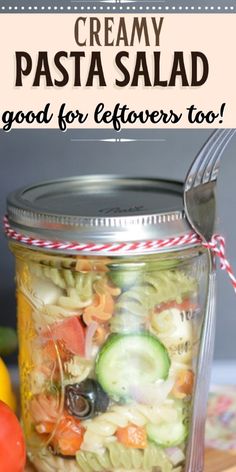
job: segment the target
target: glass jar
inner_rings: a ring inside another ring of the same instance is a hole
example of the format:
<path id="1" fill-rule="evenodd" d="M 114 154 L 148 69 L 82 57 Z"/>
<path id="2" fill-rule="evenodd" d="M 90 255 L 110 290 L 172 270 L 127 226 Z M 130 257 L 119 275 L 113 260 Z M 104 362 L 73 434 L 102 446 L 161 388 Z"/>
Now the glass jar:
<path id="1" fill-rule="evenodd" d="M 204 340 L 204 323 L 206 313 L 209 261 L 207 251 L 197 242 L 175 246 L 173 238 L 181 238 L 191 232 L 181 209 L 182 184 L 151 179 L 89 177 L 47 183 L 16 192 L 8 198 L 9 223 L 17 240 L 9 242 L 16 259 L 20 379 L 22 416 L 28 448 L 28 456 L 39 472 L 116 472 L 142 471 L 149 472 L 191 472 L 187 458 L 197 446 L 192 429 L 192 414 L 198 377 L 198 362 Z M 143 242 L 161 238 L 162 242 L 171 237 L 172 244 L 157 249 L 157 245 Z M 198 468 L 195 472 L 202 471 L 202 451 Z"/>

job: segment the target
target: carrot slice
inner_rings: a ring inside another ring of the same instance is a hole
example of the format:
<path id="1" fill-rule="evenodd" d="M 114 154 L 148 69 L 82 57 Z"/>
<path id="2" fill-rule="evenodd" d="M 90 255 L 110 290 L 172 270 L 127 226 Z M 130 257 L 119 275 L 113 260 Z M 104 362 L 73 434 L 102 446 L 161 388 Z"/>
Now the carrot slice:
<path id="1" fill-rule="evenodd" d="M 59 398 L 41 393 L 33 397 L 30 403 L 30 410 L 35 426 L 36 432 L 41 435 L 41 437 L 50 442 L 50 444 L 55 452 L 65 455 L 74 455 L 79 450 L 82 443 L 85 430 L 80 421 L 72 416 L 68 415 L 65 411 L 60 412 Z M 51 440 L 50 435 L 52 435 Z"/>
<path id="2" fill-rule="evenodd" d="M 197 305 L 193 303 L 188 299 L 184 299 L 181 303 L 177 303 L 174 299 L 174 301 L 164 302 L 160 304 L 155 307 L 155 313 L 161 313 L 162 311 L 175 308 L 181 310 L 179 311 L 184 311 L 195 310 L 197 307 Z"/>
<path id="3" fill-rule="evenodd" d="M 52 433 L 55 427 L 55 423 L 49 422 L 50 421 L 45 421 L 40 423 L 35 426 L 36 431 L 40 434 L 48 434 Z"/>
<path id="4" fill-rule="evenodd" d="M 147 446 L 147 436 L 145 428 L 131 424 L 130 423 L 127 427 L 123 428 L 118 428 L 116 432 L 116 436 L 118 441 L 123 444 L 127 447 L 129 447 L 141 449 L 145 449 Z"/>
<path id="5" fill-rule="evenodd" d="M 85 433 L 85 428 L 81 425 L 79 420 L 77 420 L 71 416 L 67 416 L 61 420 L 57 426 L 54 434 L 50 444 L 53 448 L 55 452 L 59 453 L 65 456 L 71 456 L 75 455 L 80 448 L 83 441 L 84 431 Z"/>
<path id="6" fill-rule="evenodd" d="M 89 258 L 89 259 L 85 256 L 80 256 L 77 258 L 75 270 L 81 272 L 92 272 L 90 271 L 99 272 L 108 272 L 108 269 L 109 270 L 107 266 L 111 261 L 111 259 L 103 257 L 93 259 Z"/>
<path id="7" fill-rule="evenodd" d="M 185 370 L 183 369 L 178 372 L 177 378 L 171 393 L 177 398 L 181 399 L 188 395 L 191 395 L 193 391 L 194 381 L 194 373 L 190 370 Z"/>

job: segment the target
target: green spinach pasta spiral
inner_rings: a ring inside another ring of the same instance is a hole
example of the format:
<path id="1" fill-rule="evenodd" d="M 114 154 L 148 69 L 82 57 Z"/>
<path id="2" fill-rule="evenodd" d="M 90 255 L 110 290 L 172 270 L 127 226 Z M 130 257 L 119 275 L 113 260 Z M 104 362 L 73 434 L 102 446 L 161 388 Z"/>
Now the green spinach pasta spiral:
<path id="1" fill-rule="evenodd" d="M 92 302 L 93 292 L 93 282 L 101 277 L 100 275 L 93 272 L 81 273 L 65 268 L 58 268 L 49 266 L 45 266 L 37 264 L 31 264 L 30 269 L 31 273 L 39 278 L 49 280 L 55 284 L 56 286 L 65 291 L 63 295 L 58 298 L 58 305 L 66 309 L 79 309 L 88 306 Z"/>
<path id="2" fill-rule="evenodd" d="M 54 456 L 45 449 L 44 448 L 41 452 L 30 457 L 35 466 L 42 472 L 82 472 L 94 470 L 101 471 L 105 471 L 103 464 L 104 464 L 111 468 L 111 464 L 109 456 L 109 451 L 107 450 L 105 458 L 103 452 L 102 454 L 83 452 L 81 451 L 77 453 L 77 461 L 73 459 L 65 459 L 61 457 Z M 160 467 L 155 464 L 150 470 L 164 472 L 182 472 L 183 470 L 182 466 L 172 467 L 167 458 L 162 459 L 163 454 L 160 454 L 161 450 L 153 445 L 149 445 L 148 449 L 149 453 L 152 451 L 153 457 L 159 460 Z M 144 454 L 138 450 L 130 449 L 129 448 L 128 455 L 135 465 L 143 462 Z M 137 468 L 128 470 L 126 466 L 121 466 L 119 465 L 115 472 L 137 472 Z M 92 465 L 97 464 L 97 469 L 91 469 L 91 454 L 93 457 Z M 118 449 L 116 444 L 116 449 L 124 451 L 124 446 L 120 445 Z M 84 463 L 86 460 L 90 461 L 90 465 Z M 109 447 L 114 449 L 114 444 Z M 143 468 L 141 472 L 144 472 Z M 157 458 L 157 453 L 159 457 Z M 151 462 L 150 457 L 149 460 Z"/>
<path id="3" fill-rule="evenodd" d="M 75 459 L 65 459 L 61 457 L 52 455 L 47 449 L 41 449 L 40 453 L 30 454 L 30 461 L 34 464 L 36 468 L 42 472 L 78 472 L 82 472 L 78 465 Z"/>
<path id="4" fill-rule="evenodd" d="M 102 472 L 119 469 L 123 470 L 127 472 L 132 469 L 136 471 L 152 471 L 154 467 L 158 467 L 161 472 L 169 472 L 173 471 L 173 467 L 163 450 L 153 444 L 150 443 L 144 451 L 137 449 L 127 448 L 123 445 L 117 442 L 111 442 L 106 448 L 105 452 L 99 453 L 84 451 L 79 451 L 76 455 L 77 462 L 82 472 L 93 472 L 94 470 Z"/>
<path id="5" fill-rule="evenodd" d="M 79 291 L 92 291 L 92 282 L 98 277 L 95 273 L 91 272 L 85 273 L 81 273 L 71 270 L 67 268 L 60 268 L 53 267 L 49 265 L 31 264 L 30 271 L 35 275 L 41 278 L 45 278 L 50 280 L 56 285 L 63 289 L 75 288 Z"/>
<path id="6" fill-rule="evenodd" d="M 149 313 L 155 306 L 168 301 L 175 301 L 180 302 L 191 293 L 196 292 L 196 282 L 191 278 L 180 271 L 162 271 L 144 274 L 142 282 L 123 292 L 120 296 L 116 305 L 115 314 L 111 321 L 111 331 L 114 332 L 124 332 L 123 333 L 140 329 L 145 325 Z"/>

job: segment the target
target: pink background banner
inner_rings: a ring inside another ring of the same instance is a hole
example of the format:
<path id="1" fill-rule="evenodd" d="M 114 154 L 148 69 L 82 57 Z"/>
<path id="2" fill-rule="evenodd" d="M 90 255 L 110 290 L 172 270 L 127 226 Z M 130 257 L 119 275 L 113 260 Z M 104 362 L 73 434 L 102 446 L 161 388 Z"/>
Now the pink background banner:
<path id="1" fill-rule="evenodd" d="M 130 13 L 111 13 L 45 14 L 0 14 L 1 69 L 0 110 L 0 127 L 6 131 L 18 128 L 58 128 L 64 131 L 71 128 L 112 128 L 118 131 L 124 128 L 199 128 L 236 127 L 236 101 L 235 97 L 236 65 L 233 52 L 236 38 L 236 14 L 200 14 Z"/>

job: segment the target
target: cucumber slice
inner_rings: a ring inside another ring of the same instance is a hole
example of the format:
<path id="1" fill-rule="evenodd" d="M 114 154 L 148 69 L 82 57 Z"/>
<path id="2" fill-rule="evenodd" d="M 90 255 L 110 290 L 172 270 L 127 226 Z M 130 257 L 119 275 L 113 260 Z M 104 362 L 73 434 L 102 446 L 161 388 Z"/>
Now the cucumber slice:
<path id="1" fill-rule="evenodd" d="M 151 275 L 156 271 L 174 269 L 179 263 L 178 259 L 163 259 L 158 258 L 142 264 L 130 264 L 132 263 L 111 264 L 109 265 L 110 271 L 108 275 L 112 281 L 115 285 L 122 289 L 126 289 L 138 283 L 142 280 L 145 275 Z"/>
<path id="2" fill-rule="evenodd" d="M 115 285 L 122 289 L 130 287 L 136 283 L 138 278 L 140 278 L 140 272 L 128 270 L 112 270 L 109 274 L 110 278 Z"/>
<path id="3" fill-rule="evenodd" d="M 115 398 L 129 398 L 131 387 L 135 385 L 153 383 L 160 379 L 166 379 L 168 375 L 170 366 L 170 360 L 166 349 L 162 343 L 155 337 L 145 332 L 125 335 L 115 334 L 110 336 L 98 355 L 96 362 L 96 373 L 98 381 L 106 392 Z"/>
<path id="4" fill-rule="evenodd" d="M 157 425 L 153 424 L 147 424 L 146 428 L 147 434 L 149 439 L 154 442 L 158 445 L 164 447 L 172 447 L 177 446 L 184 442 L 188 433 L 186 425 L 184 425 L 183 421 L 179 420 L 178 422 L 174 423 L 166 423 Z"/>

